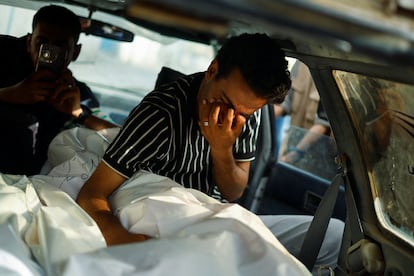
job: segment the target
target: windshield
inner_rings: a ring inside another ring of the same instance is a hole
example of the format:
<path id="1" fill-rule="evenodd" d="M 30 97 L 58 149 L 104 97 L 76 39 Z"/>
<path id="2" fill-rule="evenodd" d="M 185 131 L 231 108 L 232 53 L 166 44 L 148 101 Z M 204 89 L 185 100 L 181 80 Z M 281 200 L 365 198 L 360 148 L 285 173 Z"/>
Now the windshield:
<path id="1" fill-rule="evenodd" d="M 384 226 L 407 241 L 413 243 L 414 219 L 414 202 L 412 196 L 414 177 L 414 86 L 366 76 L 340 71 L 334 71 L 334 75 L 347 102 L 349 111 L 352 116 L 358 131 L 360 143 L 367 165 L 372 187 L 378 217 Z"/>
<path id="2" fill-rule="evenodd" d="M 69 67 L 77 79 L 86 83 L 97 97 L 100 102 L 100 110 L 95 112 L 106 119 L 122 124 L 129 112 L 141 101 L 142 97 L 153 89 L 159 72 L 163 66 L 169 67 L 182 73 L 189 74 L 206 70 L 214 55 L 214 50 L 212 46 L 169 37 L 164 37 L 149 30 L 145 31 L 135 35 L 133 42 L 123 42 L 90 35 L 81 34 L 79 42 L 82 46 L 80 55 L 76 61 L 71 63 Z M 0 33 L 19 37 L 31 32 L 31 22 L 35 11 L 33 10 L 0 5 Z M 144 37 L 141 33 L 148 34 Z M 149 38 L 159 38 L 154 40 Z"/>

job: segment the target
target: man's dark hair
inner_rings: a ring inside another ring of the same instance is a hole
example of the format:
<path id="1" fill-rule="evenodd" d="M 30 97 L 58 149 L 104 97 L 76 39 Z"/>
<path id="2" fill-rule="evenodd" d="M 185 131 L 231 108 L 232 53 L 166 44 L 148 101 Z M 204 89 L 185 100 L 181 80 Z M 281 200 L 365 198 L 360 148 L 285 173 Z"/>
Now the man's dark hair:
<path id="1" fill-rule="evenodd" d="M 78 41 L 81 30 L 81 25 L 78 16 L 68 9 L 62 6 L 53 5 L 50 5 L 40 8 L 33 17 L 32 28 L 34 30 L 36 26 L 39 22 L 60 26 L 70 31 L 73 36 L 75 43 Z"/>
<path id="2" fill-rule="evenodd" d="M 264 34 L 249 34 L 245 33 L 238 36 L 232 37 L 226 40 L 217 54 L 216 59 L 218 63 L 218 71 L 217 78 L 222 78 L 228 76 L 231 71 L 238 68 L 248 84 L 258 97 L 265 98 L 274 103 L 282 103 L 291 85 L 290 73 L 287 66 L 288 62 L 285 57 L 284 53 L 276 42 L 268 36 Z"/>

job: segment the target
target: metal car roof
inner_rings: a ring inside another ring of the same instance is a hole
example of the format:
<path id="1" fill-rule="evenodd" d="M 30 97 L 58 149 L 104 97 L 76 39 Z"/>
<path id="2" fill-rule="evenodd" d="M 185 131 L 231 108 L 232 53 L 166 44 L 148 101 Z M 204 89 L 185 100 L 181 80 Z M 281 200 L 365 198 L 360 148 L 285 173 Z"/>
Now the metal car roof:
<path id="1" fill-rule="evenodd" d="M 209 44 L 222 39 L 229 35 L 244 32 L 265 32 L 280 40 L 284 47 L 288 50 L 304 54 L 326 56 L 343 59 L 357 59 L 370 62 L 379 62 L 387 64 L 395 64 L 412 68 L 414 57 L 414 24 L 411 0 L 389 1 L 365 0 L 281 0 L 277 1 L 261 0 L 194 0 L 190 1 L 184 0 L 65 0 L 55 1 L 33 0 L 2 0 L 11 5 L 43 5 L 47 3 L 58 3 L 82 6 L 93 11 L 101 11 L 125 18 L 131 22 L 156 31 L 168 36 L 177 37 Z"/>

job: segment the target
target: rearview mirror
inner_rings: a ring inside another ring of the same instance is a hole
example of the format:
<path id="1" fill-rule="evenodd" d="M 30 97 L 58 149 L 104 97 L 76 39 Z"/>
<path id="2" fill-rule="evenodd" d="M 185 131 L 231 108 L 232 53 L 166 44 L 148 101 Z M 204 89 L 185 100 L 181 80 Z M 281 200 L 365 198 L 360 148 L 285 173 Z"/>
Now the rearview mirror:
<path id="1" fill-rule="evenodd" d="M 82 32 L 88 35 L 93 35 L 106 38 L 115 40 L 128 42 L 132 42 L 134 38 L 134 34 L 129 31 L 113 25 L 100 21 L 83 17 L 80 17 Z"/>

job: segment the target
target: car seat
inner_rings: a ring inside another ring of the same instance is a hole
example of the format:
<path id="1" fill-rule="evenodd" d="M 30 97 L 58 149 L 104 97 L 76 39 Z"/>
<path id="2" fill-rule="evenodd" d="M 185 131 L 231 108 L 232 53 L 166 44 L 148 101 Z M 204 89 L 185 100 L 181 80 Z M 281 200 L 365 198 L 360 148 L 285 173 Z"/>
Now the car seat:
<path id="1" fill-rule="evenodd" d="M 255 213 L 258 211 L 268 180 L 271 169 L 276 161 L 276 153 L 275 155 L 276 148 L 275 125 L 274 123 L 275 119 L 274 110 L 272 104 L 267 104 L 261 108 L 261 120 L 256 147 L 255 159 L 251 162 L 248 183 L 243 195 L 238 201 L 238 203 L 251 211 Z"/>

